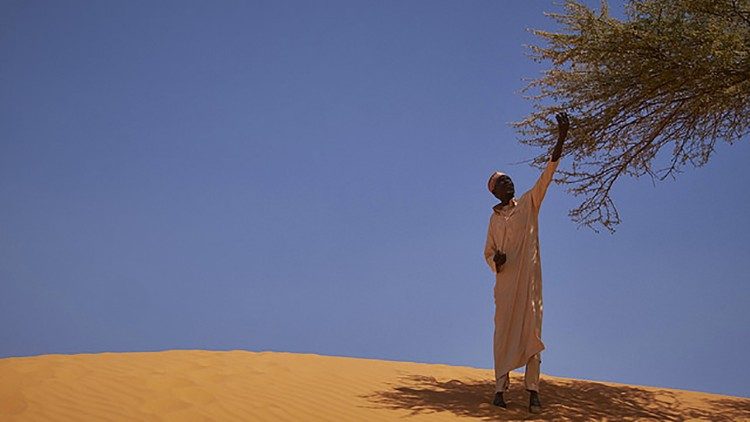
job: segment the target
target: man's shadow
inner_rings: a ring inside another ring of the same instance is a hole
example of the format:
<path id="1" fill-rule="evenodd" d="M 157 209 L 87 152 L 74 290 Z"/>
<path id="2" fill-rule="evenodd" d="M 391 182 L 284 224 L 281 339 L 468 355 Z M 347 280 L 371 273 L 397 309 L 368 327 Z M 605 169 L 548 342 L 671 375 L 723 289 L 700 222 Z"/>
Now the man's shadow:
<path id="1" fill-rule="evenodd" d="M 402 378 L 400 383 L 385 391 L 380 391 L 364 396 L 373 405 L 367 407 L 408 410 L 413 415 L 448 412 L 458 416 L 466 416 L 488 420 L 515 419 L 560 420 L 600 420 L 605 418 L 615 420 L 682 420 L 694 418 L 716 421 L 750 420 L 750 399 L 732 398 L 705 399 L 700 406 L 681 401 L 679 396 L 668 390 L 648 390 L 633 386 L 612 386 L 586 380 L 550 380 L 540 379 L 540 392 L 543 408 L 542 414 L 535 415 L 528 412 L 529 395 L 523 386 L 522 377 L 511 375 L 512 384 L 509 392 L 505 394 L 508 409 L 495 407 L 491 403 L 494 392 L 494 382 L 490 380 L 453 380 L 441 382 L 432 377 L 412 375 Z"/>

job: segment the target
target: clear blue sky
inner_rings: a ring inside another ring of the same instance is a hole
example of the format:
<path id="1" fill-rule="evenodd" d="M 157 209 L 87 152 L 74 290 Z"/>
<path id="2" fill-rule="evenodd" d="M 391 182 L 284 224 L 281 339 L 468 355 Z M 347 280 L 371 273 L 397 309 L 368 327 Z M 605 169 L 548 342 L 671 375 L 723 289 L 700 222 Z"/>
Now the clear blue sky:
<path id="1" fill-rule="evenodd" d="M 0 356 L 173 349 L 270 350 L 492 367 L 493 276 L 481 257 L 493 199 L 486 190 L 486 178 L 497 169 L 511 174 L 520 193 L 531 186 L 539 171 L 519 162 L 538 152 L 520 144 L 508 123 L 522 118 L 531 108 L 517 91 L 543 68 L 528 58 L 523 45 L 534 40 L 525 28 L 554 28 L 542 12 L 561 10 L 551 2 L 431 1 L 313 2 L 81 2 L 3 1 L 0 9 Z M 735 145 L 719 145 L 710 164 L 654 187 L 648 179 L 623 180 L 613 193 L 624 220 L 615 236 L 578 228 L 566 215 L 579 201 L 553 184 L 540 215 L 545 309 L 541 371 L 552 375 L 750 396 L 749 334 L 750 196 L 745 174 L 750 148 L 746 140 Z"/>

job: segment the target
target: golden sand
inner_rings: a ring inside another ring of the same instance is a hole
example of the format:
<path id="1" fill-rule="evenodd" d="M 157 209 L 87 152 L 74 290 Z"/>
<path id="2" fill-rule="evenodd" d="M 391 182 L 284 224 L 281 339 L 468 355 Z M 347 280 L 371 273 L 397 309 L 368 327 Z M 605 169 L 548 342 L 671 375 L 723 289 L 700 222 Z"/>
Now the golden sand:
<path id="1" fill-rule="evenodd" d="M 319 421 L 564 420 L 671 420 L 750 421 L 750 399 L 689 391 L 555 377 L 541 374 L 540 395 L 544 410 L 539 416 L 527 413 L 528 394 L 523 388 L 522 373 L 511 372 L 511 390 L 506 396 L 508 410 L 491 406 L 494 378 L 492 370 L 467 367 L 275 352 L 171 350 L 158 352 L 111 353 L 64 355 L 57 354 L 0 359 L 0 421 Z"/>

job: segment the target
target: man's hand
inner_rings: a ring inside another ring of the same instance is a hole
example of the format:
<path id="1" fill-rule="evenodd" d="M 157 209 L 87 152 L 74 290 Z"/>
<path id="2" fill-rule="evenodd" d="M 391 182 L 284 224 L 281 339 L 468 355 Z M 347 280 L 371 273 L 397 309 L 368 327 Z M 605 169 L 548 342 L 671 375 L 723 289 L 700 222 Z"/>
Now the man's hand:
<path id="1" fill-rule="evenodd" d="M 506 254 L 498 251 L 495 254 L 493 259 L 495 263 L 496 272 L 499 272 L 499 270 L 504 263 L 505 263 L 507 259 Z"/>
<path id="2" fill-rule="evenodd" d="M 570 124 L 569 123 L 569 118 L 566 112 L 562 112 L 555 115 L 558 125 L 558 129 L 559 139 L 566 139 Z"/>
<path id="3" fill-rule="evenodd" d="M 562 153 L 562 147 L 565 140 L 566 140 L 568 131 L 570 126 L 569 122 L 569 118 L 566 112 L 562 112 L 555 115 L 558 125 L 558 141 L 554 148 L 551 159 L 553 161 L 558 161 Z"/>

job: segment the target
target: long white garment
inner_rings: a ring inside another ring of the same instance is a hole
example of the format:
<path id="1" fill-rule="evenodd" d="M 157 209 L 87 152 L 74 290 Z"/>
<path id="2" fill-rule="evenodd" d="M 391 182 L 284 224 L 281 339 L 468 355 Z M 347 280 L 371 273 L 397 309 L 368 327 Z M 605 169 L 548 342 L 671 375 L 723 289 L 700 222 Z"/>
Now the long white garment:
<path id="1" fill-rule="evenodd" d="M 545 169 L 533 187 L 517 200 L 515 198 L 506 206 L 495 205 L 490 219 L 484 253 L 487 264 L 496 275 L 494 290 L 495 312 L 495 327 L 493 343 L 496 380 L 509 371 L 526 365 L 529 358 L 545 349 L 541 336 L 542 320 L 543 314 L 541 264 L 538 236 L 538 215 L 540 207 L 559 161 L 549 161 Z M 493 258 L 496 251 L 505 252 L 507 260 L 497 273 Z"/>

